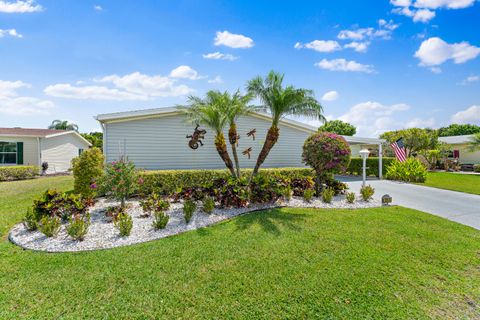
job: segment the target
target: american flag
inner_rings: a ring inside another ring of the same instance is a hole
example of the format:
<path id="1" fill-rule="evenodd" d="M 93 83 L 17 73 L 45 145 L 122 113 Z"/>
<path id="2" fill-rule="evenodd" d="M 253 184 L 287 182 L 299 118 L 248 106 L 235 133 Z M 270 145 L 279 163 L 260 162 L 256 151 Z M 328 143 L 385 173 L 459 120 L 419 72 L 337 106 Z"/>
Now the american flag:
<path id="1" fill-rule="evenodd" d="M 407 157 L 406 150 L 403 142 L 403 138 L 401 138 L 391 144 L 391 147 L 394 149 L 395 155 L 398 160 L 398 161 L 402 162 L 406 161 Z"/>

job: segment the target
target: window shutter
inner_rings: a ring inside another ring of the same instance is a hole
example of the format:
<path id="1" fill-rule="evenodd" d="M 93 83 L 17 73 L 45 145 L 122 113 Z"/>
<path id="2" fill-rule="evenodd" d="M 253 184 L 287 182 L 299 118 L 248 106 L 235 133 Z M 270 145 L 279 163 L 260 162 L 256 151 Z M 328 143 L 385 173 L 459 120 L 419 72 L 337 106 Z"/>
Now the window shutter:
<path id="1" fill-rule="evenodd" d="M 17 163 L 18 165 L 22 165 L 24 164 L 23 159 L 23 142 L 17 142 Z"/>

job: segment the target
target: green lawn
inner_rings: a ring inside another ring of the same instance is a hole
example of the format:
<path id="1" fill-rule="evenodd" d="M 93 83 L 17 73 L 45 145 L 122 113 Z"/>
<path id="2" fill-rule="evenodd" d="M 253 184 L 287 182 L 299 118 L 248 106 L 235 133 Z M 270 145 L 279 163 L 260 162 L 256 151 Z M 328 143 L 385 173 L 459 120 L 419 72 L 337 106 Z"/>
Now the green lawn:
<path id="1" fill-rule="evenodd" d="M 480 318 L 480 231 L 420 212 L 398 207 L 356 210 L 277 209 L 249 214 L 211 227 L 148 243 L 110 250 L 72 254 L 53 254 L 25 251 L 5 241 L 0 244 L 0 319 L 26 318 L 31 319 L 90 319 L 94 318 L 129 319 L 150 319 L 163 318 L 202 319 L 223 318 L 234 319 L 275 318 L 381 319 Z M 10 226 L 21 218 L 20 212 L 6 213 L 2 203 L 2 223 Z M 22 211 L 30 200 L 23 196 L 18 201 L 10 200 L 10 208 Z M 51 184 L 68 188 L 71 184 L 63 178 L 52 178 Z M 21 189 L 23 182 L 9 186 Z M 3 183 L 0 190 L 10 190 Z"/>
<path id="2" fill-rule="evenodd" d="M 420 185 L 456 191 L 480 195 L 480 175 L 472 175 L 462 174 L 443 172 L 428 172 L 426 183 L 421 183 Z"/>

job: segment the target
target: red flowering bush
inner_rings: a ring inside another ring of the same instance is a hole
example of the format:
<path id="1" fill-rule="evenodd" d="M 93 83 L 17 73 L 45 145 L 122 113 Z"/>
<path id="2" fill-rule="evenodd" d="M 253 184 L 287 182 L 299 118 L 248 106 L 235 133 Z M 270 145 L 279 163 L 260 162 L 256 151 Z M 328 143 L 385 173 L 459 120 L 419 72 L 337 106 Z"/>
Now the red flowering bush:
<path id="1" fill-rule="evenodd" d="M 121 160 L 107 164 L 105 169 L 105 173 L 101 179 L 100 188 L 103 194 L 110 198 L 112 198 L 121 202 L 121 208 L 125 208 L 125 201 L 137 190 L 138 180 L 137 173 L 133 162 L 122 159 Z"/>
<path id="2" fill-rule="evenodd" d="M 344 172 L 348 167 L 350 160 L 351 151 L 349 145 L 343 137 L 332 133 L 324 132 L 314 134 L 307 138 L 304 144 L 302 158 L 304 163 L 312 167 L 316 173 L 316 186 L 317 194 L 320 194 L 320 190 L 322 189 L 323 183 L 333 178 L 333 174 Z"/>

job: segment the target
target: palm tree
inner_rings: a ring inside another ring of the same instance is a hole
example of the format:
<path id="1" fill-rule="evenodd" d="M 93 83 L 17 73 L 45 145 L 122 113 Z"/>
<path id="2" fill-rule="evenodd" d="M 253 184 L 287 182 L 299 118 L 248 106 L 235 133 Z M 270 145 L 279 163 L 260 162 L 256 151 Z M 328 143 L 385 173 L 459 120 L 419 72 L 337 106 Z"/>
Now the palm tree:
<path id="1" fill-rule="evenodd" d="M 258 158 L 251 177 L 255 176 L 271 150 L 278 140 L 279 136 L 279 121 L 284 117 L 289 115 L 302 116 L 326 121 L 323 115 L 323 108 L 319 102 L 314 98 L 312 90 L 302 89 L 297 89 L 292 86 L 282 87 L 284 75 L 271 70 L 265 79 L 259 76 L 251 80 L 247 84 L 247 88 L 248 92 L 253 94 L 262 101 L 264 109 L 268 110 L 272 117 L 272 123 L 269 129 L 263 146 Z"/>
<path id="2" fill-rule="evenodd" d="M 470 143 L 468 147 L 468 149 L 470 152 L 474 152 L 478 150 L 480 150 L 480 133 L 475 133 L 471 139 Z"/>
<path id="3" fill-rule="evenodd" d="M 78 131 L 78 125 L 74 123 L 70 123 L 67 121 L 58 120 L 54 120 L 50 125 L 48 128 L 49 129 L 60 130 L 65 130 Z"/>
<path id="4" fill-rule="evenodd" d="M 257 108 L 248 104 L 251 100 L 253 98 L 252 94 L 243 95 L 243 97 L 237 89 L 234 95 L 230 97 L 227 91 L 223 95 L 227 103 L 226 116 L 229 123 L 229 133 L 228 131 L 229 142 L 231 146 L 235 164 L 237 177 L 241 177 L 240 167 L 237 150 L 237 145 L 239 137 L 237 130 L 236 122 L 238 117 L 249 114 Z"/>
<path id="5" fill-rule="evenodd" d="M 229 102 L 224 95 L 218 91 L 208 91 L 204 99 L 193 96 L 188 97 L 188 107 L 179 107 L 179 109 L 185 113 L 191 122 L 205 125 L 215 131 L 215 146 L 218 153 L 233 177 L 236 177 L 234 167 L 229 155 L 223 131 L 228 121 L 226 112 Z"/>

